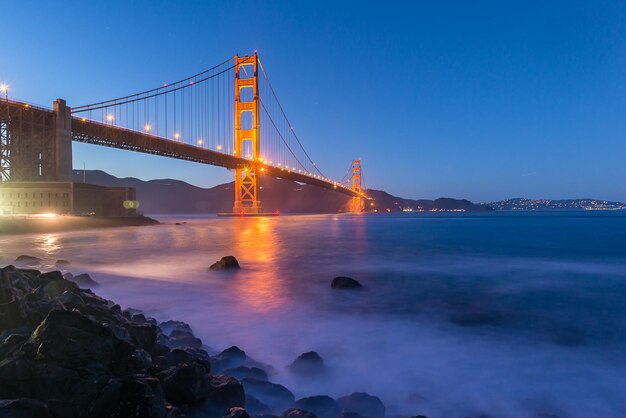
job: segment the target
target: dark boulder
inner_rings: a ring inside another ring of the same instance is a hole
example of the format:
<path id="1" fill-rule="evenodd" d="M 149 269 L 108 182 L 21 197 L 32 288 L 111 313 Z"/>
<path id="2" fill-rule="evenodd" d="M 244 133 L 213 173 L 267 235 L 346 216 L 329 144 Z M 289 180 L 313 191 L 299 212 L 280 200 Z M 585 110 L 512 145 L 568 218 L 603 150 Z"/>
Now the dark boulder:
<path id="1" fill-rule="evenodd" d="M 207 398 L 202 404 L 200 408 L 203 411 L 209 416 L 224 416 L 232 407 L 239 407 L 243 408 L 245 404 L 245 398 L 244 389 L 240 383 L 235 379 L 229 376 L 221 375 L 208 375 L 209 381 L 209 392 Z"/>
<path id="2" fill-rule="evenodd" d="M 250 416 L 244 408 L 238 407 L 232 407 L 234 408 L 230 408 L 230 409 L 226 415 L 224 415 L 224 418 L 250 418 Z"/>
<path id="3" fill-rule="evenodd" d="M 15 262 L 23 266 L 35 266 L 39 265 L 42 261 L 40 258 L 32 256 L 26 255 L 20 255 L 16 258 Z"/>
<path id="4" fill-rule="evenodd" d="M 267 405 L 263 403 L 250 394 L 246 394 L 245 399 L 245 406 L 246 410 L 250 413 L 255 416 L 271 413 L 271 408 Z"/>
<path id="5" fill-rule="evenodd" d="M 318 418 L 314 413 L 302 409 L 296 408 L 290 408 L 283 412 L 283 413 L 280 418 Z"/>
<path id="6" fill-rule="evenodd" d="M 337 401 L 343 412 L 357 413 L 369 418 L 385 418 L 385 408 L 383 403 L 378 397 L 362 392 L 356 392 L 350 395 L 338 398 Z"/>
<path id="7" fill-rule="evenodd" d="M 208 354 L 202 350 L 197 350 L 189 348 L 175 348 L 157 359 L 155 363 L 158 368 L 163 370 L 181 364 L 191 364 L 196 363 L 201 365 L 208 374 L 211 370 L 211 366 Z"/>
<path id="8" fill-rule="evenodd" d="M 125 327 L 126 330 L 130 336 L 132 342 L 137 346 L 149 352 L 157 342 L 157 332 L 158 328 L 154 325 L 146 323 L 144 324 L 136 324 L 131 322 L 126 324 Z"/>
<path id="9" fill-rule="evenodd" d="M 199 338 L 195 337 L 192 333 L 184 331 L 174 330 L 169 337 L 162 338 L 161 343 L 168 346 L 172 349 L 177 348 L 182 348 L 187 347 L 199 349 L 202 347 L 202 342 Z"/>
<path id="10" fill-rule="evenodd" d="M 224 370 L 240 366 L 247 360 L 247 356 L 245 352 L 236 346 L 231 346 L 218 354 L 211 359 L 214 370 L 220 372 L 224 372 Z"/>
<path id="11" fill-rule="evenodd" d="M 194 334 L 191 328 L 187 323 L 180 321 L 169 320 L 158 324 L 164 334 L 168 336 L 174 331 L 181 331 L 186 332 L 190 334 Z"/>
<path id="12" fill-rule="evenodd" d="M 227 369 L 222 372 L 227 375 L 231 376 L 239 380 L 246 378 L 251 378 L 259 380 L 268 380 L 268 376 L 266 371 L 260 368 L 256 367 L 238 366 L 240 367 L 236 367 Z"/>
<path id="13" fill-rule="evenodd" d="M 289 370 L 294 373 L 305 376 L 308 376 L 322 373 L 324 370 L 324 363 L 322 359 L 316 351 L 312 351 L 301 354 L 298 358 L 297 357 L 294 361 L 289 367 Z"/>
<path id="14" fill-rule="evenodd" d="M 292 392 L 282 385 L 265 381 L 250 378 L 246 378 L 241 381 L 246 393 L 253 396 L 263 403 L 269 406 L 274 412 L 278 411 L 282 411 L 294 404 L 295 398 Z"/>
<path id="15" fill-rule="evenodd" d="M 358 281 L 354 279 L 349 277 L 340 276 L 334 278 L 331 283 L 331 287 L 335 289 L 360 289 L 363 287 Z"/>
<path id="16" fill-rule="evenodd" d="M 320 396 L 313 396 L 300 399 L 295 402 L 294 407 L 297 408 L 312 412 L 319 418 L 336 418 L 341 414 L 341 409 L 338 403 L 332 397 L 322 395 Z"/>
<path id="17" fill-rule="evenodd" d="M 175 405 L 187 404 L 192 405 L 197 404 L 209 396 L 209 379 L 204 368 L 196 363 L 193 364 L 183 364 L 179 366 L 172 367 L 162 372 L 157 375 L 163 387 L 167 401 Z"/>
<path id="18" fill-rule="evenodd" d="M 221 270 L 240 269 L 238 261 L 234 256 L 225 256 L 218 261 L 213 264 L 208 268 L 211 270 Z"/>
<path id="19" fill-rule="evenodd" d="M 29 418 L 33 417 L 42 418 L 54 418 L 50 410 L 46 404 L 37 400 L 26 398 L 18 398 L 20 399 L 8 400 L 0 400 L 0 417 L 13 418 Z"/>
<path id="20" fill-rule="evenodd" d="M 93 280 L 89 274 L 83 273 L 85 274 L 80 274 L 73 276 L 70 280 L 77 284 L 79 287 L 84 288 L 90 288 L 99 286 L 99 284 L 94 280 Z"/>
<path id="21" fill-rule="evenodd" d="M 132 356 L 133 366 L 135 370 L 140 371 L 147 370 L 151 368 L 153 364 L 152 358 L 150 354 L 146 351 L 142 349 L 139 349 L 134 352 Z"/>
<path id="22" fill-rule="evenodd" d="M 77 368 L 88 367 L 92 369 L 96 367 L 116 373 L 129 369 L 132 354 L 134 350 L 132 346 L 125 341 L 119 339 L 111 329 L 75 311 L 52 310 L 37 328 L 30 339 L 25 345 L 24 350 L 39 361 L 49 361 L 62 367 Z"/>
<path id="23" fill-rule="evenodd" d="M 167 413 L 165 402 L 165 395 L 158 379 L 150 378 L 132 378 L 123 380 L 121 387 L 120 395 L 117 401 L 103 406 L 103 410 L 92 410 L 91 416 L 96 417 L 98 416 L 123 417 L 165 418 Z M 107 411 L 106 415 L 101 412 Z M 111 408 L 110 412 L 106 409 Z"/>

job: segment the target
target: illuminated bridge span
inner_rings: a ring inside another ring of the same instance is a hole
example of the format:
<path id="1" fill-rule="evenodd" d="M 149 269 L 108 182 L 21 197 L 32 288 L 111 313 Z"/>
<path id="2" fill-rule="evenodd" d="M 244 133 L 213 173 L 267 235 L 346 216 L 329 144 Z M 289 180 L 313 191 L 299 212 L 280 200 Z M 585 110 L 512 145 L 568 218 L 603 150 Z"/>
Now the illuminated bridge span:
<path id="1" fill-rule="evenodd" d="M 7 99 L 0 110 L 0 177 L 4 180 L 68 180 L 71 175 L 71 141 L 75 141 L 158 155 L 233 169 L 235 173 L 235 191 L 233 213 L 240 214 L 262 213 L 259 180 L 264 175 L 292 180 L 337 191 L 353 197 L 352 210 L 362 210 L 365 197 L 361 188 L 361 161 L 353 160 L 349 178 L 344 181 L 335 181 L 326 176 L 310 156 L 291 124 L 256 53 L 245 57 L 236 56 L 193 76 L 149 90 L 118 98 L 70 108 L 59 98 L 51 110 Z"/>

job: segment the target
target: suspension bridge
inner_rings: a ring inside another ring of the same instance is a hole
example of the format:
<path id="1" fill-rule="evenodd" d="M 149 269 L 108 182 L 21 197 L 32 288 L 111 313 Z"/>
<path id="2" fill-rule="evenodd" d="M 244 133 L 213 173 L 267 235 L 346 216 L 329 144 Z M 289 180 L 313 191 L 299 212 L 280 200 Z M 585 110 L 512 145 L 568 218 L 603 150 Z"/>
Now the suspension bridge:
<path id="1" fill-rule="evenodd" d="M 352 197 L 351 211 L 362 211 L 367 198 L 362 188 L 361 159 L 353 160 L 346 176 L 340 180 L 334 180 L 324 174 L 309 154 L 291 124 L 256 51 L 250 56 L 236 56 L 195 75 L 142 92 L 71 108 L 61 99 L 56 100 L 52 109 L 6 98 L 0 108 L 0 180 L 5 181 L 71 181 L 72 141 L 116 148 L 223 167 L 234 171 L 235 189 L 232 214 L 241 215 L 263 214 L 260 182 L 264 176 L 281 178 L 329 189 Z"/>

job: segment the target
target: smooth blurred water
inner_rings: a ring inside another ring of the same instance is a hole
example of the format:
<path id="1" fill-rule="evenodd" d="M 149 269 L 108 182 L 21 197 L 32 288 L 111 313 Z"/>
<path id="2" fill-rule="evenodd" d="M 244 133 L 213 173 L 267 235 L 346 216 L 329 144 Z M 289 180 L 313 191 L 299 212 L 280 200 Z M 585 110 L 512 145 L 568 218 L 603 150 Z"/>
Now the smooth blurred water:
<path id="1" fill-rule="evenodd" d="M 179 319 L 189 322 L 198 336 L 217 351 L 237 344 L 255 359 L 275 366 L 274 380 L 287 385 L 298 397 L 321 394 L 336 397 L 362 390 L 382 397 L 389 414 L 424 414 L 431 418 L 487 415 L 491 417 L 531 417 L 541 413 L 567 417 L 621 417 L 626 416 L 626 212 L 539 212 L 531 213 L 282 216 L 274 218 L 166 217 L 159 226 L 0 237 L 0 255 L 5 265 L 22 253 L 43 257 L 51 268 L 56 259 L 70 259 L 73 273 L 89 272 L 101 285 L 96 292 L 125 306 L 138 308 L 159 319 Z M 318 350 L 330 370 L 324 377 L 299 380 L 284 369 L 300 352 Z M 235 273 L 207 272 L 207 267 L 223 255 L 236 255 L 244 269 Z M 331 291 L 329 282 L 337 275 L 351 275 L 366 286 L 361 292 Z"/>

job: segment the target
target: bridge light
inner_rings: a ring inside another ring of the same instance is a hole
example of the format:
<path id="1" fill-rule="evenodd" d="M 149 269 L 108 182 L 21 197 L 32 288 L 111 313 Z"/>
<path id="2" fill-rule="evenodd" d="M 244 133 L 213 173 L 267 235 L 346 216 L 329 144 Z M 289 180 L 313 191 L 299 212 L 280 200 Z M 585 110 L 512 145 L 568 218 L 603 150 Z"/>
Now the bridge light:
<path id="1" fill-rule="evenodd" d="M 108 114 L 106 115 L 106 119 L 108 122 L 112 122 L 114 120 L 114 116 L 112 114 Z"/>
<path id="2" fill-rule="evenodd" d="M 218 149 L 216 150 L 221 150 L 222 148 L 222 146 L 218 144 L 216 148 Z"/>
<path id="3" fill-rule="evenodd" d="M 178 133 L 174 133 L 174 139 L 178 140 L 180 138 L 180 134 Z"/>
<path id="4" fill-rule="evenodd" d="M 149 124 L 145 124 L 144 129 L 146 132 L 150 132 L 151 128 L 151 125 Z"/>
<path id="5" fill-rule="evenodd" d="M 204 144 L 203 143 L 203 142 L 200 138 L 198 141 L 197 139 L 197 144 L 200 145 Z"/>
<path id="6" fill-rule="evenodd" d="M 260 170 L 262 172 L 266 170 L 262 167 Z"/>
<path id="7" fill-rule="evenodd" d="M 0 87 L 0 92 L 4 93 L 5 95 L 5 99 L 8 100 L 8 94 L 9 86 L 6 84 L 1 84 Z"/>
<path id="8" fill-rule="evenodd" d="M 82 122 L 86 122 L 86 118 L 84 117 L 82 117 L 81 120 Z"/>

